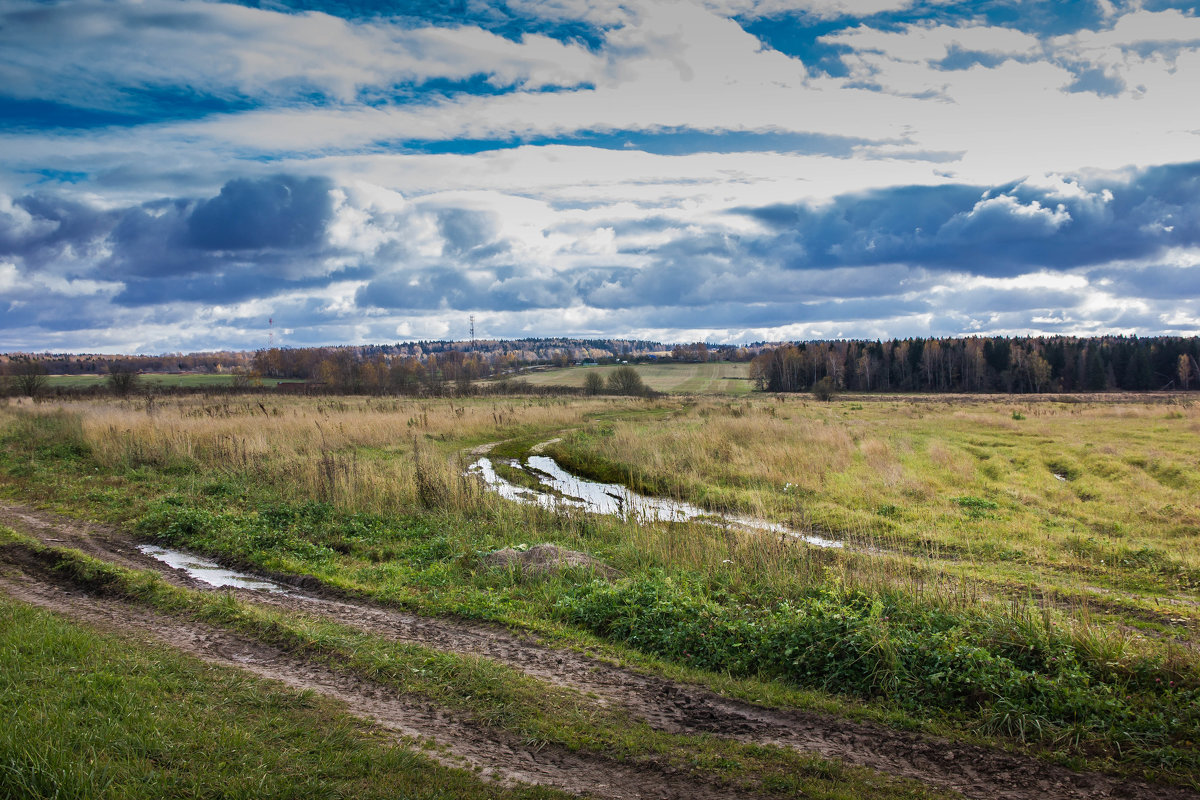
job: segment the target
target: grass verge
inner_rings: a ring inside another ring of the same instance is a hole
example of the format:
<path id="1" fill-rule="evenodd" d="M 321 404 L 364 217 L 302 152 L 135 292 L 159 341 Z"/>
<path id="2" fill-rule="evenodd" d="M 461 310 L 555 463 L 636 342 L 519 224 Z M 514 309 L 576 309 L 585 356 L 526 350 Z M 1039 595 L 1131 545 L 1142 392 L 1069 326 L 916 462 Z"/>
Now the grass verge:
<path id="1" fill-rule="evenodd" d="M 20 800 L 24 798 L 126 798 L 293 798 L 298 797 L 411 798 L 415 800 L 497 798 L 516 800 L 549 800 L 568 796 L 540 788 L 503 788 L 484 783 L 467 771 L 444 767 L 348 714 L 340 704 L 310 693 L 291 691 L 239 671 L 210 665 L 163 647 L 73 624 L 52 614 L 0 597 L 0 736 L 0 796 Z"/>

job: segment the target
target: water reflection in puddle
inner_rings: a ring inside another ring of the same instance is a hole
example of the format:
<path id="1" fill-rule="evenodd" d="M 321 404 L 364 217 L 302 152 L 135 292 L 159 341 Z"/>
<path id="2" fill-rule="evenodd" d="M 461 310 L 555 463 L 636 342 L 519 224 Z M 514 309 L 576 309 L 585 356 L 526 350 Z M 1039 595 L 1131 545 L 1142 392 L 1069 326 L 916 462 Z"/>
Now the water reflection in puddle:
<path id="1" fill-rule="evenodd" d="M 276 593 L 288 593 L 288 589 L 280 584 L 225 568 L 213 561 L 201 556 L 148 544 L 137 545 L 139 551 L 162 562 L 175 569 L 181 569 L 192 578 L 216 587 L 223 587 L 264 590 Z"/>
<path id="2" fill-rule="evenodd" d="M 773 533 L 798 538 L 816 546 L 837 548 L 844 547 L 842 542 L 799 532 L 780 524 L 747 516 L 714 512 L 681 501 L 640 495 L 621 485 L 590 481 L 568 473 L 549 456 L 529 456 L 525 465 L 512 459 L 507 464 L 535 478 L 545 490 L 523 487 L 508 481 L 498 475 L 491 460 L 485 457 L 480 458 L 468 468 L 468 472 L 479 475 L 490 489 L 506 499 L 541 506 L 548 509 L 573 508 L 595 513 L 614 515 L 640 522 L 674 522 L 697 521 L 749 531 Z"/>

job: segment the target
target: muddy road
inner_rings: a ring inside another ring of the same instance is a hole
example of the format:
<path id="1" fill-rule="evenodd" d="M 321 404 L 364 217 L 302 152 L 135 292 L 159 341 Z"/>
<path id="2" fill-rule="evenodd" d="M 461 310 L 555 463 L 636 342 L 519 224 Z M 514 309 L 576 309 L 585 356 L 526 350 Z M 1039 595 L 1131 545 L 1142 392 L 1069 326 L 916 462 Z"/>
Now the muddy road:
<path id="1" fill-rule="evenodd" d="M 553 648 L 531 636 L 490 625 L 424 617 L 331 592 L 308 581 L 265 576 L 290 583 L 288 594 L 235 589 L 241 599 L 328 618 L 386 638 L 496 660 L 541 680 L 591 695 L 597 703 L 622 707 L 654 727 L 671 733 L 708 734 L 743 742 L 784 747 L 869 768 L 980 799 L 1049 800 L 1095 798 L 1200 798 L 1200 793 L 1093 773 L 1079 773 L 1026 757 L 814 713 L 769 709 L 717 695 L 701 687 L 673 682 L 573 651 Z M 451 764 L 476 766 L 493 779 L 541 784 L 583 795 L 620 798 L 695 797 L 743 797 L 736 790 L 646 764 L 634 766 L 560 748 L 528 746 L 502 731 L 479 727 L 466 718 L 228 632 L 80 592 L 9 558 L 3 569 L 0 591 L 91 624 L 147 635 L 211 662 L 230 665 L 339 699 L 355 714 L 402 735 L 437 742 L 435 756 Z M 176 585 L 197 589 L 213 588 L 140 552 L 137 543 L 119 531 L 8 503 L 0 503 L 0 523 L 52 545 L 73 548 L 125 567 L 154 570 Z"/>

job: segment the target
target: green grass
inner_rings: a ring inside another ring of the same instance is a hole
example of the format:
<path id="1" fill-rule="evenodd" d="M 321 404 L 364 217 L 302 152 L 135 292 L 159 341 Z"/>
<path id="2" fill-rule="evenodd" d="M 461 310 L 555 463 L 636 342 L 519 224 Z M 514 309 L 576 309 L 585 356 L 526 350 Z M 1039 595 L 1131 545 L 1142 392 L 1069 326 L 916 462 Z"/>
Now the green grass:
<path id="1" fill-rule="evenodd" d="M 714 362 L 701 364 L 632 364 L 647 386 L 656 392 L 725 395 L 743 395 L 749 393 L 753 387 L 749 377 L 749 363 Z M 533 385 L 583 387 L 585 375 L 589 372 L 598 373 L 607 380 L 609 374 L 616 369 L 617 365 L 594 367 L 572 367 L 541 370 L 521 376 L 521 380 Z"/>
<path id="2" fill-rule="evenodd" d="M 341 705 L 311 693 L 291 691 L 237 670 L 213 666 L 163 647 L 69 623 L 56 616 L 0 597 L 0 719 L 0 795 L 13 800 L 40 798 L 240 798 L 352 797 L 359 798 L 553 798 L 565 795 L 537 788 L 506 789 L 484 783 L 467 771 L 445 768 L 345 713 Z"/>

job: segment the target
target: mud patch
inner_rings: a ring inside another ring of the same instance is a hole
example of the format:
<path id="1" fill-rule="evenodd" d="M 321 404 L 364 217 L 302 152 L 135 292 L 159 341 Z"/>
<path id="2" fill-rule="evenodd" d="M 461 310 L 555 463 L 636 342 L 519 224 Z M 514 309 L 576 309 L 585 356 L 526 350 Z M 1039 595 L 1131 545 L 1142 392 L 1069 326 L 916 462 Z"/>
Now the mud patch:
<path id="1" fill-rule="evenodd" d="M 252 590 L 264 590 L 269 592 L 284 593 L 289 589 L 276 583 L 223 567 L 216 562 L 204 557 L 180 551 L 142 543 L 136 547 L 142 553 L 158 560 L 173 569 L 181 570 L 191 578 L 217 588 L 232 588 Z"/>

